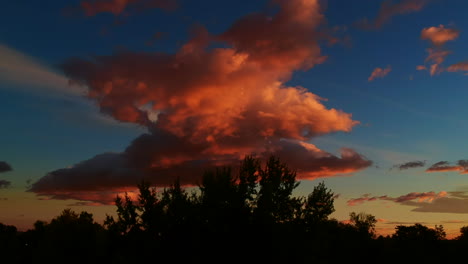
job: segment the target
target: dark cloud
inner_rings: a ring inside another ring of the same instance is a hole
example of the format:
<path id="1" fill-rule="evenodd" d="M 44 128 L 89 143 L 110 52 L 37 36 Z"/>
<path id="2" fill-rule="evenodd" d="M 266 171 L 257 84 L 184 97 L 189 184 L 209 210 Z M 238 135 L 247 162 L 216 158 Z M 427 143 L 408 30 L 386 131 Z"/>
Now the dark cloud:
<path id="1" fill-rule="evenodd" d="M 402 204 L 409 205 L 418 204 L 424 202 L 432 202 L 443 197 L 447 196 L 447 192 L 443 191 L 438 193 L 432 191 L 430 192 L 413 192 L 397 197 L 390 197 L 386 195 L 380 196 L 370 196 L 370 194 L 365 194 L 361 197 L 351 199 L 347 201 L 348 206 L 353 206 L 361 204 L 365 202 L 380 200 L 391 201 Z"/>
<path id="2" fill-rule="evenodd" d="M 7 162 L 1 161 L 0 162 L 0 173 L 11 171 L 12 169 L 11 164 L 10 166 Z"/>
<path id="3" fill-rule="evenodd" d="M 444 172 L 457 171 L 461 174 L 464 174 L 468 173 L 468 160 L 460 160 L 453 164 L 447 161 L 441 161 L 436 163 L 432 165 L 427 169 L 426 168 L 426 172 Z"/>
<path id="4" fill-rule="evenodd" d="M 425 192 L 421 193 L 417 192 L 413 192 L 408 194 L 397 197 L 379 196 L 371 196 L 368 194 L 363 195 L 362 197 L 348 200 L 348 205 L 351 206 L 357 205 L 366 202 L 379 200 L 392 201 L 404 205 L 414 207 L 411 211 L 418 212 L 445 213 L 449 213 L 468 214 L 468 192 L 463 190 L 459 191 L 447 192 L 442 191 L 438 193 L 434 192 Z M 387 222 L 390 224 L 393 222 Z"/>
<path id="5" fill-rule="evenodd" d="M 424 167 L 426 163 L 426 161 L 411 161 L 406 163 L 398 164 L 394 165 L 393 168 L 398 168 L 400 170 L 404 170 L 421 167 Z"/>
<path id="6" fill-rule="evenodd" d="M 110 205 L 117 194 L 127 190 L 132 190 L 143 178 L 159 186 L 166 186 L 172 183 L 178 177 L 183 185 L 197 185 L 204 171 L 208 168 L 219 166 L 238 166 L 241 156 L 227 153 L 222 155 L 207 152 L 212 145 L 206 144 L 194 144 L 169 134 L 156 130 L 151 134 L 145 134 L 135 139 L 129 147 L 122 153 L 109 153 L 101 154 L 68 168 L 60 169 L 49 173 L 33 184 L 29 190 L 43 196 L 55 199 L 73 199 L 90 201 Z M 299 179 L 311 179 L 349 173 L 360 170 L 370 166 L 372 162 L 350 149 L 342 149 L 341 158 L 318 149 L 314 145 L 302 142 L 281 140 L 280 142 L 265 142 L 266 146 L 272 145 L 267 151 L 257 154 L 258 157 L 265 159 L 271 154 L 279 157 L 293 168 L 297 170 Z"/>
<path id="7" fill-rule="evenodd" d="M 365 19 L 358 22 L 357 25 L 362 28 L 367 30 L 371 30 L 380 29 L 382 26 L 390 21 L 393 16 L 402 15 L 419 11 L 426 5 L 428 4 L 429 0 L 401 0 L 397 1 L 393 0 L 386 0 L 382 2 L 378 15 L 372 22 Z"/>
<path id="8" fill-rule="evenodd" d="M 468 199 L 464 199 L 449 197 L 442 197 L 442 198 L 435 200 L 431 203 L 414 203 L 410 202 L 404 204 L 406 205 L 413 206 L 417 207 L 411 211 L 420 212 L 443 213 L 449 213 L 468 214 Z"/>
<path id="9" fill-rule="evenodd" d="M 177 2 L 174 0 L 85 0 L 80 3 L 81 10 L 82 9 L 86 16 L 94 16 L 100 13 L 111 13 L 115 15 L 119 15 L 125 12 L 129 12 L 129 9 L 138 11 L 144 9 L 148 9 L 159 8 L 169 10 L 173 9 L 177 6 Z"/>
<path id="10" fill-rule="evenodd" d="M 6 180 L 0 180 L 0 189 L 10 188 L 9 187 L 11 186 L 11 182 Z"/>

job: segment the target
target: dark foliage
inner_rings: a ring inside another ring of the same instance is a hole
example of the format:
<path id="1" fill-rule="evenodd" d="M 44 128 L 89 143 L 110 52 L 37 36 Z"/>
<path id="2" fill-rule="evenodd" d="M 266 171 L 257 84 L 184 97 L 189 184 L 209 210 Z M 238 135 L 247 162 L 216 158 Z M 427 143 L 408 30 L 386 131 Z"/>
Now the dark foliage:
<path id="1" fill-rule="evenodd" d="M 351 213 L 349 225 L 328 218 L 334 211 L 334 193 L 321 181 L 306 198 L 292 196 L 294 189 L 300 184 L 296 180 L 296 172 L 273 156 L 263 165 L 254 156 L 247 156 L 236 170 L 229 168 L 217 168 L 206 172 L 198 188 L 189 194 L 176 180 L 172 186 L 159 191 L 146 181 L 138 185 L 139 193 L 138 199 L 133 200 L 127 195 L 116 197 L 116 215 L 107 217 L 102 226 L 94 221 L 92 215 L 86 212 L 76 213 L 68 208 L 49 222 L 37 221 L 33 229 L 19 233 L 14 226 L 0 225 L 0 247 L 3 263 L 107 263 L 170 262 L 208 263 L 212 262 L 271 263 L 328 263 L 351 262 L 369 263 L 380 262 L 389 263 L 414 261 L 429 263 L 439 263 L 454 260 L 468 248 L 468 227 L 462 227 L 460 236 L 455 240 L 446 240 L 443 226 L 429 228 L 420 224 L 409 226 L 397 226 L 394 236 L 376 238 L 375 231 L 376 218 L 372 215 L 363 213 Z"/>

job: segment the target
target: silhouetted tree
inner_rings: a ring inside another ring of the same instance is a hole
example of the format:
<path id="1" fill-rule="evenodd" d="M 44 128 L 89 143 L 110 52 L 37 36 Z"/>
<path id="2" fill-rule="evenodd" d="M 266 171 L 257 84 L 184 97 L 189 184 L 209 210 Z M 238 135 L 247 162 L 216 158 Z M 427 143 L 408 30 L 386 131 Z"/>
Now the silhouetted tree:
<path id="1" fill-rule="evenodd" d="M 14 263 L 19 261 L 19 257 L 16 253 L 20 250 L 20 242 L 18 237 L 17 228 L 11 225 L 7 225 L 0 223 L 0 250 L 1 254 L 0 255 L 1 259 L 7 263 Z"/>
<path id="2" fill-rule="evenodd" d="M 260 189 L 257 197 L 256 212 L 258 218 L 263 224 L 284 223 L 294 220 L 295 210 L 301 207 L 301 198 L 292 197 L 293 190 L 300 184 L 296 180 L 296 172 L 290 169 L 286 164 L 281 162 L 278 158 L 271 156 L 267 161 L 264 169 L 259 170 L 259 181 Z"/>
<path id="3" fill-rule="evenodd" d="M 436 241 L 445 239 L 445 232 L 442 225 L 438 226 L 434 229 L 428 228 L 428 227 L 418 223 L 410 226 L 406 226 L 400 225 L 396 227 L 396 231 L 392 238 L 402 241 Z"/>
<path id="4" fill-rule="evenodd" d="M 324 182 L 320 182 L 317 186 L 315 186 L 311 194 L 309 194 L 305 201 L 303 210 L 304 218 L 307 224 L 312 224 L 323 221 L 327 220 L 329 215 L 335 211 L 334 206 L 334 193 L 325 186 Z"/>
<path id="5" fill-rule="evenodd" d="M 350 215 L 350 223 L 362 234 L 368 235 L 370 237 L 374 237 L 375 235 L 375 226 L 377 222 L 377 221 L 374 215 L 363 213 L 364 212 L 359 213 L 351 212 Z"/>
<path id="6" fill-rule="evenodd" d="M 457 238 L 457 240 L 463 241 L 464 242 L 468 242 L 468 226 L 464 226 L 460 228 L 460 234 Z"/>
<path id="7" fill-rule="evenodd" d="M 39 263 L 62 263 L 65 259 L 67 263 L 81 263 L 93 260 L 103 260 L 106 251 L 105 247 L 106 241 L 105 241 L 102 227 L 93 220 L 92 214 L 83 211 L 79 214 L 70 209 L 65 209 L 61 214 L 47 223 L 43 221 L 37 221 L 35 224 L 35 229 L 26 237 L 30 238 L 24 243 L 35 247 L 30 252 L 32 260 Z"/>

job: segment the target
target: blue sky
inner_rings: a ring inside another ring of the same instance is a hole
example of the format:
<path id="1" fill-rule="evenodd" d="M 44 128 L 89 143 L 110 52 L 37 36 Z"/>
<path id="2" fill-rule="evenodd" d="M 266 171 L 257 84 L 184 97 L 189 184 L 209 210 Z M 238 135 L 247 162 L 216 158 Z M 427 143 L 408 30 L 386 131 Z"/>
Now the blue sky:
<path id="1" fill-rule="evenodd" d="M 467 212 L 413 212 L 415 205 L 400 204 L 392 201 L 370 201 L 351 207 L 346 202 L 364 195 L 399 197 L 410 193 L 447 192 L 450 199 L 451 192 L 463 190 L 468 184 L 466 177 L 457 170 L 429 173 L 424 171 L 438 161 L 455 162 L 466 159 L 465 135 L 468 129 L 466 101 L 468 94 L 465 75 L 461 72 L 448 72 L 450 65 L 468 60 L 468 54 L 466 50 L 468 21 L 465 17 L 468 3 L 462 0 L 432 1 L 403 0 L 390 2 L 365 0 L 351 1 L 329 0 L 326 6 L 322 28 L 338 39 L 337 43 L 332 45 L 320 39 L 321 54 L 328 57 L 325 61 L 305 70 L 291 69 L 292 77 L 283 85 L 293 87 L 300 86 L 328 101 L 321 101 L 326 108 L 336 108 L 352 115 L 352 119 L 361 122 L 348 132 L 340 130 L 305 139 L 320 149 L 339 157 L 339 149 L 347 146 L 372 162 L 371 166 L 357 170 L 345 176 L 341 174 L 320 178 L 339 195 L 335 217 L 346 220 L 349 211 L 367 211 L 388 222 L 425 222 L 429 224 L 444 223 L 455 230 L 468 219 Z M 48 210 L 44 217 L 51 218 L 72 202 L 58 199 L 38 200 L 34 193 L 26 192 L 27 186 L 37 181 L 49 172 L 72 166 L 102 153 L 121 153 L 138 137 L 149 130 L 144 125 L 119 121 L 111 115 L 101 114 L 97 101 L 85 97 L 87 87 L 69 86 L 62 65 L 70 58 L 90 59 L 94 56 L 115 56 L 121 51 L 174 54 L 191 38 L 190 31 L 198 26 L 203 26 L 213 35 L 222 34 L 247 13 L 260 12 L 273 16 L 281 9 L 281 5 L 272 4 L 268 1 L 179 1 L 177 9 L 168 11 L 157 8 L 137 10 L 128 5 L 126 11 L 120 14 L 101 12 L 93 16 L 85 16 L 79 1 L 21 1 L 5 2 L 0 12 L 0 83 L 0 117 L 1 121 L 0 161 L 8 162 L 13 168 L 11 172 L 0 173 L 0 179 L 11 181 L 11 187 L 0 189 L 0 196 L 8 199 L 0 201 L 0 207 L 11 214 L 0 217 L 0 222 L 20 222 L 27 226 L 29 222 L 20 220 L 14 208 L 18 201 L 25 201 L 25 209 L 41 204 Z M 427 49 L 435 47 L 429 40 L 420 38 L 423 30 L 431 27 L 456 30 L 457 38 L 445 41 L 438 49 L 451 52 L 440 65 L 443 70 L 432 75 L 426 70 L 416 70 L 417 65 L 424 65 L 428 54 Z M 393 14 L 380 28 L 366 30 L 356 24 L 366 17 L 371 24 L 383 6 L 390 3 L 394 5 L 409 3 L 421 3 L 421 8 Z M 426 161 L 425 166 L 407 170 L 391 169 L 394 165 L 411 161 Z M 300 195 L 311 191 L 317 180 L 304 180 L 298 190 Z M 392 68 L 385 76 L 368 81 L 369 76 L 377 68 Z M 108 206 L 86 206 L 81 208 L 101 215 L 110 210 Z M 38 214 L 25 212 L 29 219 L 38 219 Z M 381 229 L 392 228 L 382 220 Z M 445 223 L 454 220 L 461 221 L 458 225 Z M 422 203 L 435 203 L 437 198 L 431 201 L 426 200 Z"/>

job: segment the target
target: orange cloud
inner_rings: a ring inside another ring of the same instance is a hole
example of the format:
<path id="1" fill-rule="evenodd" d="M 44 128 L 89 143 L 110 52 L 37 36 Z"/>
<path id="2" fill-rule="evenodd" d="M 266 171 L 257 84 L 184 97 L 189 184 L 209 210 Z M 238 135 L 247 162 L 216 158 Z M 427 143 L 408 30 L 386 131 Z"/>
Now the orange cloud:
<path id="1" fill-rule="evenodd" d="M 430 41 L 433 47 L 427 49 L 428 55 L 425 61 L 431 63 L 428 67 L 420 65 L 421 66 L 417 66 L 417 70 L 429 69 L 430 75 L 432 76 L 445 70 L 440 66 L 445 60 L 446 56 L 450 54 L 451 52 L 445 49 L 443 46 L 446 42 L 457 39 L 459 35 L 459 30 L 446 28 L 442 24 L 438 27 L 434 27 L 424 28 L 421 33 L 421 39 Z"/>
<path id="2" fill-rule="evenodd" d="M 368 79 L 369 82 L 373 81 L 376 78 L 382 78 L 384 77 L 392 70 L 390 66 L 386 66 L 388 67 L 384 69 L 379 67 L 375 68 L 371 74 Z"/>
<path id="3" fill-rule="evenodd" d="M 419 11 L 430 1 L 426 0 L 403 0 L 395 2 L 391 0 L 386 0 L 382 2 L 382 3 L 378 14 L 374 21 L 370 23 L 366 18 L 358 23 L 362 28 L 367 29 L 378 29 L 380 28 L 394 17 L 394 16 L 406 14 Z"/>
<path id="4" fill-rule="evenodd" d="M 441 161 L 434 164 L 425 171 L 427 172 L 444 172 L 457 171 L 461 174 L 468 174 L 468 160 L 460 160 L 455 164 L 457 165 L 452 165 L 447 161 Z"/>
<path id="5" fill-rule="evenodd" d="M 54 195 L 56 190 L 76 192 L 134 186 L 142 179 L 147 179 L 156 184 L 163 185 L 172 183 L 177 176 L 183 184 L 196 184 L 206 167 L 226 165 L 236 165 L 244 155 L 254 153 L 261 157 L 276 155 L 296 169 L 300 178 L 307 179 L 332 176 L 355 172 L 366 168 L 373 163 L 351 149 L 343 149 L 339 157 L 320 149 L 306 141 L 320 135 L 340 131 L 347 132 L 360 123 L 352 119 L 351 114 L 324 106 L 324 99 L 302 87 L 292 87 L 285 84 L 296 70 L 307 70 L 327 60 L 320 50 L 319 41 L 326 37 L 320 29 L 325 20 L 318 0 L 283 0 L 277 1 L 281 8 L 275 16 L 258 13 L 241 18 L 227 31 L 218 35 L 212 35 L 201 27 L 195 29 L 192 38 L 174 54 L 123 52 L 108 56 L 97 56 L 92 59 L 71 59 L 63 65 L 64 72 L 73 82 L 88 87 L 88 97 L 97 102 L 101 111 L 120 121 L 146 126 L 149 132 L 134 140 L 123 153 L 105 153 L 71 167 L 51 172 L 32 185 L 30 190 L 41 195 Z M 208 48 L 215 41 L 225 43 L 224 48 Z"/>
<path id="6" fill-rule="evenodd" d="M 424 28 L 421 33 L 421 39 L 431 41 L 433 45 L 439 46 L 444 45 L 446 42 L 454 40 L 458 38 L 460 33 L 458 30 L 454 29 L 446 28 L 442 25 L 438 26 L 440 27 L 432 27 Z"/>
<path id="7" fill-rule="evenodd" d="M 111 13 L 115 15 L 119 15 L 123 13 L 127 8 L 131 7 L 139 9 L 154 8 L 171 9 L 175 7 L 176 5 L 175 1 L 171 0 L 89 0 L 85 1 L 81 1 L 80 5 L 84 12 L 86 16 L 94 16 L 100 13 Z"/>
<path id="8" fill-rule="evenodd" d="M 432 202 L 437 199 L 447 196 L 447 192 L 443 191 L 437 193 L 432 191 L 430 192 L 413 192 L 397 197 L 390 197 L 386 195 L 382 196 L 370 196 L 370 194 L 365 194 L 361 197 L 351 199 L 347 201 L 348 206 L 353 206 L 361 204 L 365 202 L 380 200 L 393 201 L 393 202 L 405 204 L 409 202 L 413 203 L 415 202 L 419 203 L 426 202 Z"/>
<path id="9" fill-rule="evenodd" d="M 468 62 L 464 61 L 465 62 L 460 62 L 452 65 L 447 68 L 447 71 L 451 72 L 468 71 Z"/>

